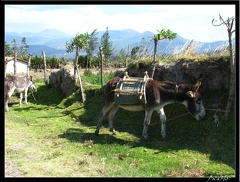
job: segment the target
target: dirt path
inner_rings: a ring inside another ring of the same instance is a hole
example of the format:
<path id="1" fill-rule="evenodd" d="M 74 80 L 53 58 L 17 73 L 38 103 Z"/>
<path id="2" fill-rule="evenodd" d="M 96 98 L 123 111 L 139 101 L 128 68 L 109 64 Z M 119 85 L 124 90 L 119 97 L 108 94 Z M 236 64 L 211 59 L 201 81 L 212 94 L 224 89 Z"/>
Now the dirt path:
<path id="1" fill-rule="evenodd" d="M 10 160 L 6 160 L 5 163 L 5 177 L 23 177 L 24 175 L 24 173 L 19 170 L 14 162 Z"/>

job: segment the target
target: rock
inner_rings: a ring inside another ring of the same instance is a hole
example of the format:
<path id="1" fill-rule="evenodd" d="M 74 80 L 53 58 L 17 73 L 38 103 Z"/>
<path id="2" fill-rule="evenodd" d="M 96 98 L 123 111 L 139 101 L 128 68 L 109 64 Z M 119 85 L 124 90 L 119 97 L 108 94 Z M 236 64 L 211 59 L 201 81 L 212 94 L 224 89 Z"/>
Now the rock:
<path id="1" fill-rule="evenodd" d="M 49 82 L 52 87 L 60 87 L 63 92 L 68 96 L 72 94 L 74 92 L 75 84 L 74 74 L 72 70 L 66 68 L 62 68 L 62 69 L 51 72 L 50 76 L 49 77 Z"/>

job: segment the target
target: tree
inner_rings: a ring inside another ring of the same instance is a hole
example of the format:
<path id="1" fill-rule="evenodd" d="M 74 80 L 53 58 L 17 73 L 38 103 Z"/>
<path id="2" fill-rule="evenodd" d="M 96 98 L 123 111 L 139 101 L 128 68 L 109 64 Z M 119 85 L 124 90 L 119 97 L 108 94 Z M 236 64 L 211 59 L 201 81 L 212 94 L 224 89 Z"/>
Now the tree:
<path id="1" fill-rule="evenodd" d="M 29 47 L 26 42 L 26 38 L 24 36 L 22 40 L 20 45 L 15 38 L 14 40 L 13 38 L 12 47 L 12 51 L 14 55 L 14 75 L 15 75 L 17 71 L 16 62 L 18 57 L 20 57 L 24 56 L 27 52 L 27 50 Z"/>
<path id="2" fill-rule="evenodd" d="M 108 28 L 107 26 L 106 31 L 101 38 L 101 46 L 103 49 L 103 54 L 106 62 L 108 60 L 111 55 L 112 55 L 115 48 L 112 48 L 112 43 L 109 41 L 110 37 L 108 32 Z"/>
<path id="3" fill-rule="evenodd" d="M 10 46 L 7 42 L 8 41 L 5 41 L 4 48 L 4 56 L 8 56 L 12 55 L 12 52 Z M 7 57 L 4 62 L 6 63 L 4 63 L 5 67 L 4 71 L 5 75 L 4 77 L 6 77 L 6 72 L 8 61 Z"/>
<path id="4" fill-rule="evenodd" d="M 91 65 L 91 61 L 93 58 L 94 51 L 97 49 L 98 42 L 98 38 L 96 36 L 98 33 L 96 28 L 91 34 L 90 37 L 91 35 L 91 37 L 88 43 L 89 45 L 89 47 L 86 52 L 87 52 L 87 67 L 90 67 Z"/>
<path id="5" fill-rule="evenodd" d="M 126 51 L 125 53 L 124 49 L 121 49 L 118 55 L 118 56 L 120 60 L 125 62 L 125 66 L 127 67 L 127 60 Z"/>
<path id="6" fill-rule="evenodd" d="M 172 40 L 176 38 L 177 37 L 177 33 L 174 33 L 169 29 L 165 31 L 165 29 L 160 30 L 162 31 L 157 30 L 158 32 L 159 33 L 155 34 L 153 38 L 154 42 L 154 65 L 152 75 L 151 77 L 153 78 L 155 70 L 156 56 L 158 41 L 164 40 L 167 39 Z"/>
<path id="7" fill-rule="evenodd" d="M 121 60 L 125 60 L 126 58 L 126 53 L 124 49 L 121 49 L 118 55 L 118 56 Z"/>
<path id="8" fill-rule="evenodd" d="M 9 56 L 13 55 L 12 51 L 10 47 L 10 44 L 7 43 L 7 41 L 5 41 L 4 48 L 4 54 L 5 56 Z"/>
<path id="9" fill-rule="evenodd" d="M 60 61 L 59 67 L 60 69 L 61 65 L 66 65 L 68 61 L 68 59 L 64 57 L 61 57 L 59 61 Z"/>
<path id="10" fill-rule="evenodd" d="M 148 53 L 148 51 L 147 46 L 151 43 L 146 41 L 145 40 L 143 37 L 140 43 L 140 47 L 139 45 L 140 48 L 138 52 L 138 57 L 142 58 L 142 56 L 144 56 L 145 54 L 145 57 Z"/>
<path id="11" fill-rule="evenodd" d="M 225 116 L 229 116 L 228 115 L 230 111 L 232 106 L 235 93 L 235 84 L 236 86 L 235 79 L 235 66 L 233 54 L 232 43 L 232 34 L 236 31 L 231 29 L 233 29 L 233 25 L 234 23 L 235 17 L 228 18 L 227 20 L 223 20 L 222 16 L 219 13 L 219 19 L 221 23 L 219 24 L 215 24 L 213 23 L 218 21 L 214 19 L 212 21 L 212 25 L 217 27 L 218 26 L 225 25 L 227 27 L 228 39 L 229 44 L 230 58 L 230 66 L 231 70 L 230 81 L 230 88 L 229 92 L 227 105 L 226 108 Z"/>
<path id="12" fill-rule="evenodd" d="M 52 68 L 50 69 L 55 68 L 59 68 L 60 61 L 55 55 L 51 57 L 46 57 L 46 61 L 47 67 Z"/>
<path id="13" fill-rule="evenodd" d="M 81 79 L 80 73 L 78 69 L 78 59 L 80 50 L 82 49 L 86 51 L 88 49 L 89 43 L 88 43 L 91 37 L 90 36 L 88 33 L 81 34 L 77 33 L 76 35 L 70 43 L 66 42 L 66 44 L 67 52 L 69 53 L 74 51 L 75 48 L 76 52 L 76 55 L 74 65 L 74 78 L 76 78 L 76 73 L 77 71 L 79 83 L 82 94 L 82 100 L 84 104 L 85 102 L 85 98 L 83 89 Z"/>
<path id="14" fill-rule="evenodd" d="M 136 54 L 137 54 L 140 48 L 139 46 L 136 46 L 132 48 L 131 53 L 131 59 L 135 59 L 136 58 Z"/>
<path id="15" fill-rule="evenodd" d="M 27 54 L 27 50 L 29 47 L 26 42 L 26 38 L 24 36 L 21 42 L 20 48 L 20 52 L 19 56 L 21 57 L 22 55 L 26 55 Z"/>
<path id="16" fill-rule="evenodd" d="M 31 58 L 31 67 L 35 69 L 35 71 L 38 71 L 36 70 L 40 68 L 43 67 L 43 60 L 41 56 L 35 55 L 35 56 Z"/>
<path id="17" fill-rule="evenodd" d="M 15 39 L 13 39 L 12 44 L 12 52 L 15 53 L 17 52 L 17 56 L 20 58 L 22 58 L 27 55 L 27 51 L 29 47 L 26 42 L 26 38 L 24 36 L 21 41 L 21 43 L 20 43 Z"/>

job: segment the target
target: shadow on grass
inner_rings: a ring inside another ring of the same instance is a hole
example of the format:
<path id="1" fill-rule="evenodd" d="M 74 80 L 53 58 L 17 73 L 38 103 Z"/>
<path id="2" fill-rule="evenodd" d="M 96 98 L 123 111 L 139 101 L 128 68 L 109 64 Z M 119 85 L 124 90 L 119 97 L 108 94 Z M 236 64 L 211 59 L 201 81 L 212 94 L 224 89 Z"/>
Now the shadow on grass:
<path id="1" fill-rule="evenodd" d="M 161 128 L 159 116 L 156 112 L 153 113 L 151 121 L 154 125 L 149 126 L 148 132 L 150 137 L 150 141 L 145 141 L 142 136 L 143 123 L 144 117 L 144 112 L 131 112 L 120 109 L 115 116 L 114 121 L 114 127 L 117 131 L 119 133 L 127 132 L 141 139 L 135 142 L 119 139 L 109 131 L 109 134 L 101 134 L 101 128 L 98 137 L 94 133 L 85 133 L 80 129 L 68 129 L 67 134 L 59 136 L 75 142 L 83 142 L 90 139 L 94 141 L 94 143 L 103 144 L 109 143 L 128 144 L 134 147 L 142 146 L 160 151 L 183 150 L 191 150 L 210 155 L 210 160 L 223 163 L 235 169 L 235 130 L 234 115 L 224 119 L 223 113 L 219 113 L 220 123 L 218 127 L 214 124 L 213 116 L 215 112 L 208 111 L 205 119 L 201 121 L 197 121 L 189 115 L 186 115 L 180 118 L 167 122 L 166 128 L 167 136 L 167 141 L 162 141 L 161 136 Z M 86 102 L 84 106 L 85 111 L 84 114 L 77 117 L 81 124 L 91 128 L 94 127 L 94 131 L 97 124 L 99 114 L 103 105 L 103 93 L 99 90 L 86 92 Z M 180 115 L 186 113 L 185 107 L 180 104 L 175 105 L 169 105 L 165 106 L 165 112 L 168 120 Z M 108 121 L 106 116 L 102 123 L 104 127 L 108 128 Z"/>
<path id="2" fill-rule="evenodd" d="M 37 88 L 37 92 L 34 92 L 32 95 L 32 93 L 29 89 L 28 101 L 39 105 L 57 105 L 61 103 L 62 101 L 62 100 L 66 98 L 66 94 L 62 92 L 60 88 L 56 87 L 52 87 L 49 85 L 46 86 L 42 85 Z"/>
<path id="3" fill-rule="evenodd" d="M 37 87 L 37 92 L 31 92 L 30 88 L 28 91 L 28 95 L 27 99 L 28 103 L 32 103 L 38 105 L 47 105 L 45 106 L 53 105 L 57 105 L 61 103 L 63 99 L 67 98 L 66 97 L 66 94 L 62 92 L 60 88 L 52 88 L 50 85 L 46 86 L 42 85 Z M 27 107 L 26 103 L 25 105 L 24 102 L 24 94 L 23 92 L 22 106 L 24 107 L 19 107 L 19 93 L 15 92 L 11 98 L 8 104 L 9 107 L 13 107 L 13 105 L 16 109 L 18 105 L 18 108 L 27 110 L 30 109 L 35 109 L 32 107 Z"/>
<path id="4" fill-rule="evenodd" d="M 82 129 L 70 128 L 64 133 L 59 135 L 60 138 L 65 138 L 72 142 L 77 142 L 84 143 L 85 141 L 92 140 L 94 141 L 94 144 L 107 144 L 105 143 L 111 144 L 116 143 L 121 145 L 122 144 L 126 143 L 126 141 L 119 139 L 118 139 L 113 135 L 109 134 L 105 134 L 99 135 L 97 136 L 91 133 L 84 133 Z"/>

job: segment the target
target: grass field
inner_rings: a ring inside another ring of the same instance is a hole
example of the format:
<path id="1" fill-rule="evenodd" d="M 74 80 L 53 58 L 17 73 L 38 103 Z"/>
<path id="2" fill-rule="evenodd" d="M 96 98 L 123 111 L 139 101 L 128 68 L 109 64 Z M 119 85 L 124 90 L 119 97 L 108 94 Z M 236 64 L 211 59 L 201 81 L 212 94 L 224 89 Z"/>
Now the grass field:
<path id="1" fill-rule="evenodd" d="M 145 141 L 141 135 L 143 127 L 144 112 L 131 112 L 120 109 L 116 115 L 114 121 L 114 125 L 117 131 L 117 135 L 113 135 L 108 129 L 108 122 L 105 118 L 99 136 L 94 135 L 99 113 L 103 105 L 103 95 L 99 86 L 94 85 L 94 90 L 91 87 L 85 88 L 86 98 L 86 105 L 81 104 L 81 94 L 78 90 L 67 98 L 56 88 L 45 87 L 43 80 L 39 79 L 36 83 L 37 84 L 38 92 L 34 94 L 38 102 L 38 105 L 29 92 L 28 100 L 30 104 L 19 107 L 17 97 L 15 96 L 11 98 L 9 112 L 5 113 L 5 160 L 12 160 L 16 164 L 18 169 L 24 173 L 23 177 L 203 177 L 207 178 L 212 177 L 222 177 L 231 178 L 235 177 L 235 119 L 233 113 L 228 117 L 223 117 L 224 113 L 218 112 L 220 122 L 218 126 L 214 123 L 213 116 L 216 111 L 208 111 L 205 119 L 201 121 L 197 121 L 189 115 L 172 120 L 170 119 L 187 112 L 184 106 L 179 104 L 165 106 L 165 112 L 169 121 L 166 126 L 167 136 L 167 141 L 162 141 L 160 131 L 160 121 L 157 113 L 153 113 L 151 125 L 149 127 L 150 141 Z M 211 106 L 210 100 L 212 95 L 216 95 L 216 91 L 204 96 L 204 103 L 206 108 Z"/>

